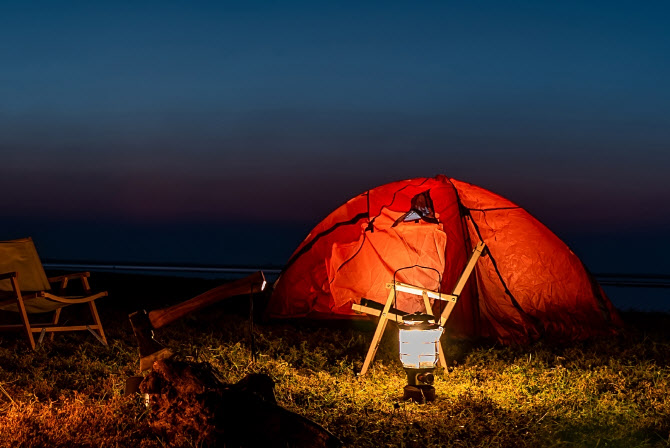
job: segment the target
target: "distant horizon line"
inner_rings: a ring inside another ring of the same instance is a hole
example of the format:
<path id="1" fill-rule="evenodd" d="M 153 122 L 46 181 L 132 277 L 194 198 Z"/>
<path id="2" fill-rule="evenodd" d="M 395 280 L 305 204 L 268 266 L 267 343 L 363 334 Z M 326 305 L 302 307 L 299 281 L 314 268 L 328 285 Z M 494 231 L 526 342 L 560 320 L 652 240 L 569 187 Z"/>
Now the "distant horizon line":
<path id="1" fill-rule="evenodd" d="M 104 271 L 173 272 L 196 273 L 222 273 L 239 274 L 255 272 L 259 270 L 271 275 L 280 275 L 284 266 L 272 265 L 228 265 L 206 264 L 173 263 L 139 262 L 112 262 L 48 260 L 42 264 L 45 268 L 56 269 L 82 269 Z M 601 285 L 623 287 L 666 288 L 670 288 L 670 274 L 640 274 L 618 273 L 592 273 Z"/>
<path id="2" fill-rule="evenodd" d="M 57 261 L 48 260 L 42 264 L 45 268 L 58 269 L 79 269 L 81 268 L 95 270 L 158 271 L 218 273 L 249 273 L 261 270 L 268 273 L 277 274 L 281 273 L 281 267 L 273 265 L 258 266 L 256 265 L 228 265 L 176 263 L 165 263 L 139 262 L 127 263 L 121 262 L 105 263 L 101 262 Z"/>

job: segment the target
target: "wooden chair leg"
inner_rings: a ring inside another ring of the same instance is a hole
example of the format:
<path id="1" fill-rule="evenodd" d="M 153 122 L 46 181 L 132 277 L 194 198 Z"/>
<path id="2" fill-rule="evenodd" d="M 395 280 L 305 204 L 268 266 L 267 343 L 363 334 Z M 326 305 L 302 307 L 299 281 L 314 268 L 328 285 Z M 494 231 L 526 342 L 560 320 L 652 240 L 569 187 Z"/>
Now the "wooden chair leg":
<path id="1" fill-rule="evenodd" d="M 90 294 L 91 292 L 91 288 L 89 283 L 87 277 L 81 277 L 82 284 L 85 292 L 86 294 Z"/>
<path id="2" fill-rule="evenodd" d="M 28 317 L 23 300 L 16 277 L 12 277 L 11 281 L 14 291 L 16 295 L 17 304 L 19 312 L 24 328 L 25 332 L 30 344 L 32 349 L 34 350 L 36 346 L 34 338 L 32 333 L 32 329 Z"/>
<path id="3" fill-rule="evenodd" d="M 103 345 L 108 345 L 107 341 L 99 315 L 95 304 L 94 301 L 90 301 L 89 306 L 91 313 L 93 317 L 99 333 L 100 337 L 103 342 Z"/>
<path id="4" fill-rule="evenodd" d="M 440 341 L 438 340 L 437 347 L 438 345 L 438 352 L 439 366 L 440 366 L 446 369 L 447 367 L 446 358 Z M 426 290 L 422 294 L 427 314 L 435 316 L 433 314 L 432 308 Z"/>
<path id="5" fill-rule="evenodd" d="M 391 307 L 393 300 L 394 291 L 390 290 L 387 301 L 380 315 L 378 323 L 362 368 L 360 374 L 362 376 L 366 373 L 373 360 L 388 322 L 388 313 Z"/>
<path id="6" fill-rule="evenodd" d="M 452 295 L 459 296 L 464 288 L 467 281 L 472 273 L 477 262 L 484 252 L 486 245 L 483 241 L 479 241 L 471 254 L 469 259 L 452 292 Z M 443 311 L 438 324 L 443 328 L 446 324 L 448 319 L 456 304 L 455 302 L 449 302 Z"/>
<path id="7" fill-rule="evenodd" d="M 54 314 L 54 319 L 53 317 L 52 323 L 55 327 L 56 324 L 58 324 L 61 311 L 61 308 L 57 308 Z M 55 332 L 51 332 L 50 337 L 50 341 L 54 342 Z"/>
<path id="8" fill-rule="evenodd" d="M 22 299 L 18 299 L 19 312 L 24 328 L 25 332 L 30 344 L 33 351 L 36 347 L 35 341 L 32 332 L 32 330 L 25 307 L 23 303 Z"/>

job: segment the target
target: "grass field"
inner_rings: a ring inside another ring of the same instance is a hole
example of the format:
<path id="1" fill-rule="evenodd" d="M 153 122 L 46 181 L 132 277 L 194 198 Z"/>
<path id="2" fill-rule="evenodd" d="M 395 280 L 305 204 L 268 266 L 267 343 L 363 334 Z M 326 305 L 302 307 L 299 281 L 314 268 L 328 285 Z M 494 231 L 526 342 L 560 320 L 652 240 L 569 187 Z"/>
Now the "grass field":
<path id="1" fill-rule="evenodd" d="M 400 400 L 406 377 L 397 358 L 397 333 L 389 326 L 369 375 L 359 379 L 354 372 L 361 365 L 375 326 L 368 323 L 323 326 L 290 323 L 256 324 L 255 338 L 259 356 L 256 362 L 251 362 L 249 322 L 245 313 L 247 300 L 219 304 L 159 330 L 156 336 L 178 353 L 178 357 L 211 363 L 226 381 L 232 383 L 253 372 L 269 374 L 275 381 L 275 395 L 282 406 L 320 423 L 349 447 L 603 447 L 670 447 L 670 314 L 622 313 L 629 330 L 616 337 L 566 345 L 551 345 L 541 341 L 525 348 L 446 341 L 445 348 L 451 367 L 439 371 L 435 382 L 438 398 L 433 404 L 420 405 Z M 126 315 L 139 308 L 152 309 L 186 299 L 221 283 L 216 281 L 103 274 L 93 274 L 93 288 L 110 290 L 110 297 L 99 301 L 100 312 L 111 344 L 104 348 L 90 334 L 60 335 L 32 352 L 19 334 L 0 333 L 0 447 L 131 447 L 198 446 L 198 440 L 186 436 L 168 441 L 148 425 L 151 417 L 140 396 L 123 396 L 126 378 L 136 373 L 138 362 L 136 344 Z"/>

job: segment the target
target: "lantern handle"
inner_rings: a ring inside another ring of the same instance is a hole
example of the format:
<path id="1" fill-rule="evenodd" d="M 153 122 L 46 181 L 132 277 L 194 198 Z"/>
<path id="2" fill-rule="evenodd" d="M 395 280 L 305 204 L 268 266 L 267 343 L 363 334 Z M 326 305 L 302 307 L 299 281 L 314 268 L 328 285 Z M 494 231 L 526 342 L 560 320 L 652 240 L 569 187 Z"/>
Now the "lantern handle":
<path id="1" fill-rule="evenodd" d="M 437 296 L 441 296 L 441 291 L 442 275 L 438 270 L 432 267 L 415 264 L 415 265 L 408 266 L 400 268 L 394 271 L 392 284 L 393 290 L 394 308 L 396 305 L 397 291 L 408 292 L 418 295 L 423 295 L 423 290 L 430 291 L 426 289 L 402 283 L 396 281 L 396 275 L 401 271 L 409 269 L 417 268 L 434 271 L 438 277 L 438 288 L 437 292 L 431 291 L 432 294 L 437 293 Z"/>

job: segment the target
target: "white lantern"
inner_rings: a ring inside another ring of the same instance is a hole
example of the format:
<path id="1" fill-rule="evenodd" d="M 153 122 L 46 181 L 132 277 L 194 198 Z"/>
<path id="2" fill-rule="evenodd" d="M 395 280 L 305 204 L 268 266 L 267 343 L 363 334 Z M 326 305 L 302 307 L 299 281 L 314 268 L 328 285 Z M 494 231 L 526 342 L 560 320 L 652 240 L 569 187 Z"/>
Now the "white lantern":
<path id="1" fill-rule="evenodd" d="M 405 368 L 416 369 L 431 369 L 436 367 L 439 357 L 438 346 L 440 338 L 442 334 L 442 328 L 435 324 L 431 316 L 423 314 L 411 314 L 403 317 L 403 324 L 399 325 L 400 360 Z"/>
<path id="2" fill-rule="evenodd" d="M 408 378 L 408 384 L 405 388 L 405 398 L 420 401 L 432 401 L 436 396 L 432 385 L 434 378 L 432 372 L 435 368 L 439 359 L 439 343 L 443 329 L 434 322 L 433 316 L 419 313 L 403 316 L 403 323 L 399 325 L 399 347 L 400 359 Z"/>

